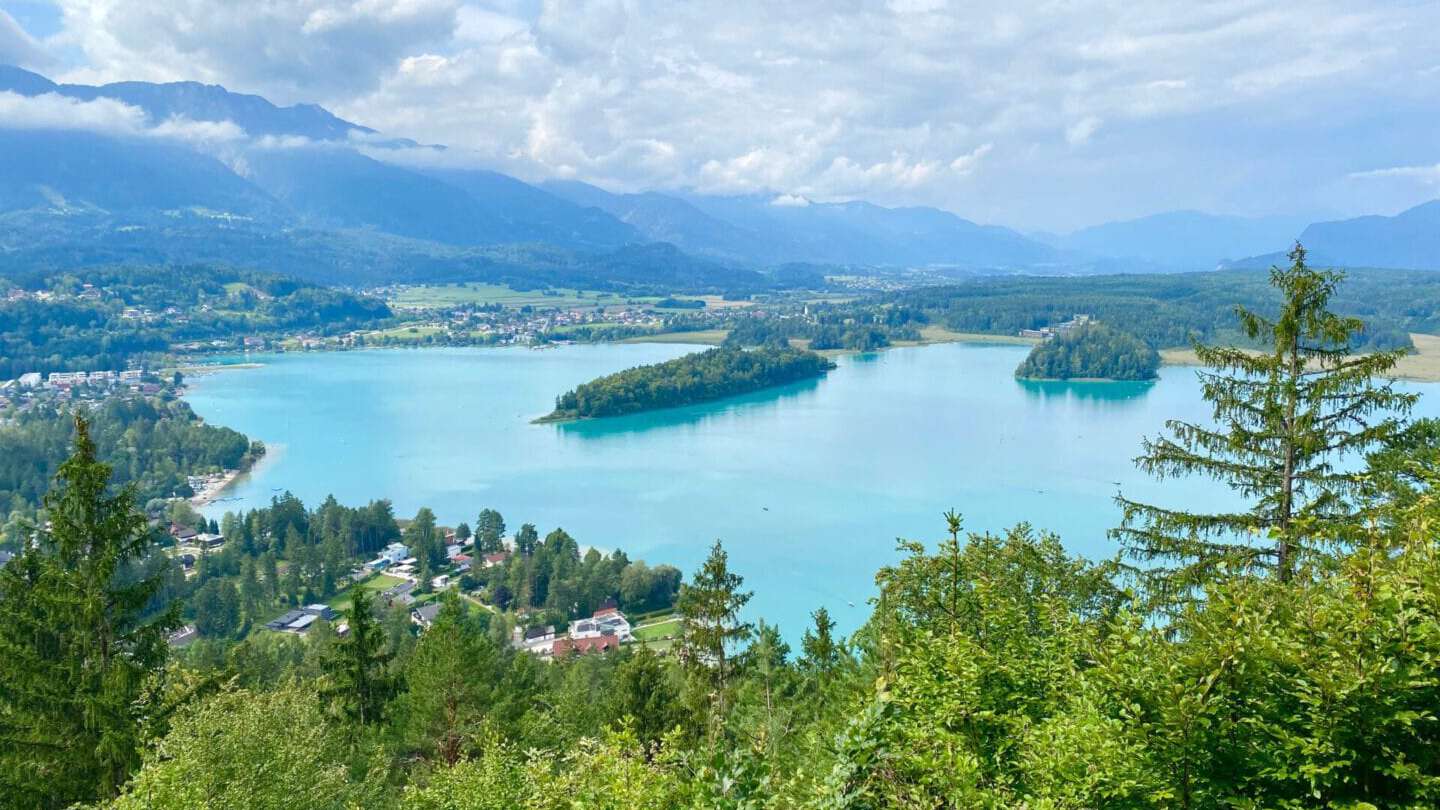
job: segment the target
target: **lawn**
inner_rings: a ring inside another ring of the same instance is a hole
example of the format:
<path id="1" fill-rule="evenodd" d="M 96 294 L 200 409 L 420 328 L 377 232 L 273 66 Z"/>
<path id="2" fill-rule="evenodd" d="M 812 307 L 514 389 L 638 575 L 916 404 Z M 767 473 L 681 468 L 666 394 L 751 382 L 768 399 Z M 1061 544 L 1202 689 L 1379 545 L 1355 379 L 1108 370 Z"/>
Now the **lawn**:
<path id="1" fill-rule="evenodd" d="M 373 593 L 381 591 L 407 581 L 400 578 L 381 573 L 372 576 L 349 588 L 333 597 L 329 603 L 334 611 L 341 612 L 349 609 L 351 601 L 351 594 L 355 588 L 360 588 Z"/>
<path id="2" fill-rule="evenodd" d="M 722 344 L 729 330 L 715 329 L 709 330 L 665 333 L 641 336 L 626 339 L 620 342 L 629 343 L 676 343 L 714 345 Z"/>
<path id="3" fill-rule="evenodd" d="M 632 635 L 638 640 L 646 642 L 654 642 L 673 638 L 680 633 L 680 621 L 678 617 L 673 617 L 640 627 L 632 628 Z"/>
<path id="4" fill-rule="evenodd" d="M 543 308 L 623 304 L 626 299 L 614 293 L 568 289 L 517 291 L 506 286 L 476 283 L 467 283 L 462 285 L 415 286 L 404 289 L 391 299 L 391 303 L 402 307 L 435 308 L 468 304 L 496 304 L 516 308 L 527 305 Z"/>

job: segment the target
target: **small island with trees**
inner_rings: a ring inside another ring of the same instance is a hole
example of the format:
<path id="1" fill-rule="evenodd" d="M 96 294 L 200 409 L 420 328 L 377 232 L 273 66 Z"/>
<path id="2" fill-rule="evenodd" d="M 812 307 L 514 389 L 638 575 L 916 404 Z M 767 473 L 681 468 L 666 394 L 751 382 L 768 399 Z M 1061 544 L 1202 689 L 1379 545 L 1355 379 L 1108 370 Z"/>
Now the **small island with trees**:
<path id="1" fill-rule="evenodd" d="M 555 411 L 534 421 L 538 423 L 558 422 L 623 415 L 711 401 L 820 376 L 836 366 L 832 361 L 816 353 L 792 348 L 768 347 L 751 349 L 723 346 L 660 363 L 636 367 L 595 379 L 557 397 Z"/>
<path id="2" fill-rule="evenodd" d="M 1017 378 L 1040 380 L 1103 380 L 1136 381 L 1155 379 L 1160 362 L 1158 352 L 1133 335 L 1097 323 L 1091 322 L 1059 333 L 1036 346 L 1016 370 Z"/>

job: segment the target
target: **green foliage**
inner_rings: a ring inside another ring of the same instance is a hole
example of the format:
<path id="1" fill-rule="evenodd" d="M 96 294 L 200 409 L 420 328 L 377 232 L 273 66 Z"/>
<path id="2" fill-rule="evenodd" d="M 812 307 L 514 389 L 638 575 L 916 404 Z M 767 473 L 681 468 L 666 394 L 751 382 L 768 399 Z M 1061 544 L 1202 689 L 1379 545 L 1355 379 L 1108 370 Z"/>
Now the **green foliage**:
<path id="1" fill-rule="evenodd" d="M 244 808 L 248 810 L 333 809 L 374 806 L 383 795 L 381 780 L 362 771 L 360 778 L 352 778 L 353 754 L 343 737 L 330 726 L 312 692 L 301 684 L 293 683 L 269 691 L 227 690 L 194 706 L 179 716 L 172 729 L 147 756 L 145 764 L 121 797 L 109 806 L 116 810 L 190 810 L 194 808 Z"/>
<path id="2" fill-rule="evenodd" d="M 740 620 L 740 612 L 754 594 L 740 590 L 744 578 L 729 570 L 727 554 L 717 539 L 706 559 L 689 584 L 682 586 L 676 608 L 681 618 L 679 653 L 682 661 L 705 685 L 711 712 L 712 733 L 723 723 L 734 666 L 727 656 L 750 637 L 751 625 Z"/>
<path id="3" fill-rule="evenodd" d="M 158 675 L 166 657 L 166 634 L 177 625 L 177 605 L 147 620 L 143 613 L 162 586 L 162 576 L 139 568 L 151 538 L 130 489 L 110 491 L 110 469 L 99 461 L 84 418 L 76 417 L 74 454 L 59 468 L 55 489 L 44 499 L 51 525 L 35 532 L 35 541 L 0 570 L 0 794 L 7 806 L 48 808 L 115 794 L 139 763 L 141 744 L 165 712 Z"/>
<path id="4" fill-rule="evenodd" d="M 73 274 L 45 271 L 18 275 L 13 279 L 22 289 L 59 294 L 54 300 L 0 301 L 0 379 L 8 379 L 30 371 L 123 369 L 131 360 L 153 364 L 174 344 L 308 329 L 334 334 L 389 319 L 391 312 L 383 302 L 266 273 L 210 265 L 138 266 L 88 267 L 83 278 L 99 294 L 82 298 L 80 280 Z M 126 308 L 145 308 L 155 316 L 151 319 L 122 317 Z"/>
<path id="5" fill-rule="evenodd" d="M 1087 324 L 1064 332 L 1037 345 L 1016 370 L 1016 377 L 1031 379 L 1078 379 L 1148 380 L 1156 378 L 1160 360 L 1158 353 L 1133 336 L 1100 324 Z"/>
<path id="6" fill-rule="evenodd" d="M 752 350 L 720 347 L 657 364 L 641 366 L 596 379 L 558 397 L 555 410 L 545 421 L 613 416 L 709 401 L 818 376 L 835 367 L 832 362 L 816 354 L 787 348 L 764 348 Z"/>
<path id="7" fill-rule="evenodd" d="M 1345 466 L 1345 459 L 1379 447 L 1402 431 L 1400 418 L 1414 404 L 1415 395 L 1396 392 L 1388 383 L 1375 381 L 1393 368 L 1401 351 L 1353 355 L 1349 347 L 1362 325 L 1358 319 L 1338 316 L 1327 308 L 1343 276 L 1306 267 L 1304 249 L 1296 245 L 1290 268 L 1272 270 L 1271 282 L 1284 301 L 1274 320 L 1241 307 L 1237 310 L 1246 338 L 1267 343 L 1270 350 L 1258 354 L 1227 347 L 1197 346 L 1198 355 L 1213 371 L 1200 372 L 1205 399 L 1213 405 L 1216 427 L 1178 422 L 1168 424 L 1171 435 L 1145 442 L 1139 468 L 1161 478 L 1200 474 L 1220 480 L 1254 503 L 1248 511 L 1231 514 L 1199 514 L 1156 507 L 1120 498 L 1124 521 L 1113 533 L 1144 566 L 1141 574 L 1153 583 L 1161 600 L 1184 597 L 1227 569 L 1269 569 L 1285 579 L 1295 570 L 1298 555 L 1323 551 L 1344 542 L 1363 517 L 1363 475 Z"/>
<path id="8" fill-rule="evenodd" d="M 383 649 L 385 637 L 373 613 L 371 600 L 367 591 L 360 589 L 355 591 L 348 614 L 349 632 L 335 647 L 331 657 L 324 662 L 329 683 L 321 690 L 321 695 L 336 716 L 361 726 L 379 724 L 384 720 L 389 702 L 396 692 L 395 681 L 384 668 L 392 656 Z"/>
<path id="9" fill-rule="evenodd" d="M 113 397 L 87 415 L 98 458 L 111 466 L 116 483 L 135 485 L 137 500 L 142 503 L 152 498 L 191 494 L 185 476 L 239 468 L 264 451 L 238 431 L 202 423 L 185 402 L 136 397 Z M 68 410 L 35 406 L 0 426 L 0 503 L 38 504 L 74 439 L 73 416 Z"/>

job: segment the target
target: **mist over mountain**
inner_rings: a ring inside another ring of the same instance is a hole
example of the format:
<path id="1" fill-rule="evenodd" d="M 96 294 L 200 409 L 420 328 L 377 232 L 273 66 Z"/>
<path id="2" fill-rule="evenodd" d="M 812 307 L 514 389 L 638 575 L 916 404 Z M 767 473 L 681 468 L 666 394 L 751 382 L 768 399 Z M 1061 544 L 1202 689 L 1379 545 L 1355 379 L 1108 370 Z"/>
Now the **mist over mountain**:
<path id="1" fill-rule="evenodd" d="M 1286 249 L 1307 225 L 1305 218 L 1280 216 L 1255 218 L 1209 214 L 1197 211 L 1173 211 L 1130 220 L 1107 223 L 1082 229 L 1064 236 L 1050 236 L 1051 244 L 1087 255 L 1137 260 L 1155 265 L 1156 269 L 1180 271 L 1213 269 L 1225 261 Z"/>
<path id="2" fill-rule="evenodd" d="M 55 265 L 103 260 L 212 260 L 211 243 L 229 245 L 228 260 L 270 268 L 278 261 L 333 282 L 425 277 L 455 279 L 494 271 L 494 247 L 531 246 L 501 254 L 507 278 L 531 265 L 537 279 L 584 264 L 635 285 L 643 274 L 700 279 L 707 285 L 773 283 L 780 275 L 745 275 L 755 269 L 805 265 L 804 278 L 817 278 L 821 266 L 959 269 L 967 272 L 1086 273 L 1201 270 L 1284 252 L 1298 235 L 1315 251 L 1338 264 L 1440 269 L 1440 201 L 1397 215 L 1309 225 L 1298 217 L 1243 218 L 1183 210 L 1091 227 L 1063 236 L 1026 235 L 1006 227 L 978 224 L 947 211 L 926 207 L 885 207 L 862 201 L 822 202 L 780 193 L 721 196 L 684 192 L 617 193 L 574 180 L 531 184 L 492 170 L 431 165 L 444 150 L 386 136 L 313 105 L 276 106 L 264 98 L 192 82 L 122 82 L 98 86 L 60 84 L 21 68 L 0 66 L 0 98 L 18 112 L 0 121 L 0 219 L 6 227 L 7 264 L 27 255 Z"/>

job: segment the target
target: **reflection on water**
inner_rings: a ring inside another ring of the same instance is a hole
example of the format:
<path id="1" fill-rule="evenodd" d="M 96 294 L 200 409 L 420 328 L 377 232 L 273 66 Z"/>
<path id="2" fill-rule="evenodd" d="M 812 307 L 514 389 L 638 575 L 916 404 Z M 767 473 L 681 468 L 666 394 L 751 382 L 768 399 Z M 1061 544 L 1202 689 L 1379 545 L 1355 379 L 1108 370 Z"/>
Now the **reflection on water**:
<path id="1" fill-rule="evenodd" d="M 823 382 L 824 377 L 813 378 L 716 401 L 621 416 L 556 423 L 548 426 L 566 435 L 585 439 L 602 438 L 622 433 L 656 430 L 681 426 L 698 426 L 722 416 L 749 415 L 773 410 L 790 401 L 813 395 Z"/>
<path id="2" fill-rule="evenodd" d="M 1014 380 L 1030 398 L 1043 402 L 1071 400 L 1075 401 L 1123 405 L 1136 402 L 1156 387 L 1156 381 L 1075 381 L 1018 379 Z"/>

